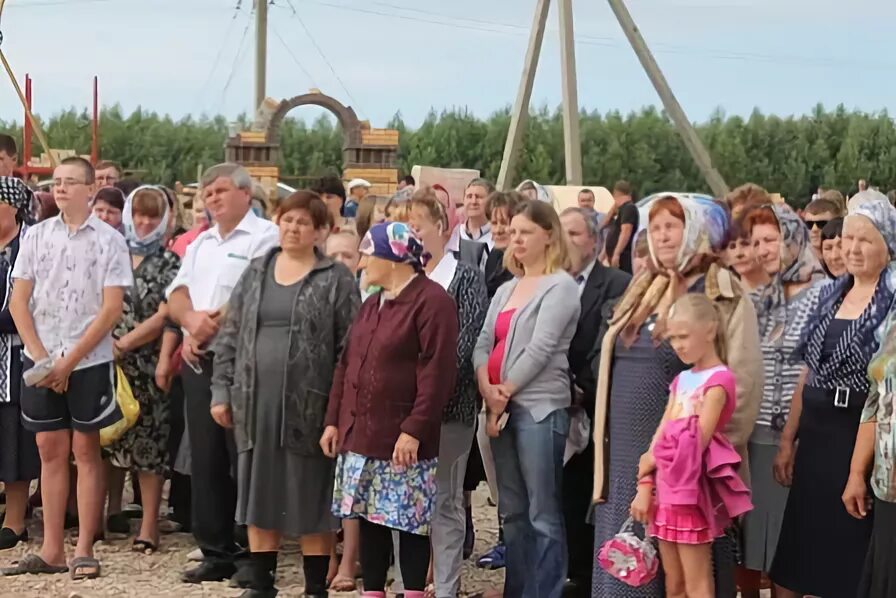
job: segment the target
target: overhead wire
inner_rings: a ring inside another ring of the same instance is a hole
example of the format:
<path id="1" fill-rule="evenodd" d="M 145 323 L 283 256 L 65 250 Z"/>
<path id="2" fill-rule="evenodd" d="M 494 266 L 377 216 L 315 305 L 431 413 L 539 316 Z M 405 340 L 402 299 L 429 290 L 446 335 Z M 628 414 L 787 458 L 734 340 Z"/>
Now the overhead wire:
<path id="1" fill-rule="evenodd" d="M 308 3 L 346 11 L 414 22 L 432 24 L 466 30 L 479 31 L 487 33 L 510 34 L 527 33 L 530 29 L 529 25 L 455 16 L 444 13 L 430 11 L 388 2 L 370 2 L 371 5 L 381 6 L 418 14 L 434 18 L 426 18 L 321 0 L 303 0 Z M 658 54 L 695 55 L 728 61 L 784 63 L 813 67 L 872 68 L 883 70 L 896 70 L 896 64 L 870 64 L 865 61 L 857 62 L 826 57 L 814 57 L 794 55 L 777 55 L 694 47 L 658 42 L 653 42 L 650 47 Z M 625 41 L 617 38 L 577 33 L 576 38 L 577 45 L 606 47 L 618 49 L 629 48 Z M 451 19 L 449 21 L 435 19 Z"/>
<path id="2" fill-rule="evenodd" d="M 363 116 L 365 116 L 363 109 L 353 96 L 344 82 L 335 69 L 318 43 L 310 30 L 302 19 L 291 0 L 286 0 L 291 11 L 292 15 L 299 23 L 320 56 L 329 69 L 340 86 L 357 111 Z"/>
<path id="3" fill-rule="evenodd" d="M 215 57 L 210 70 L 205 80 L 198 90 L 196 101 L 193 103 L 198 103 L 201 99 L 209 85 L 214 75 L 217 70 L 224 53 L 229 44 L 230 39 L 230 34 L 236 23 L 242 7 L 242 0 L 237 0 L 232 17 L 229 22 L 228 26 L 222 38 L 222 43 Z"/>
<path id="4" fill-rule="evenodd" d="M 251 15 L 254 14 L 254 7 L 243 31 L 233 63 L 232 63 L 230 72 L 221 93 L 221 102 L 223 103 L 224 99 L 232 81 L 243 52 L 249 29 L 252 22 Z"/>
<path id="5" fill-rule="evenodd" d="M 296 54 L 290 48 L 273 23 L 271 23 L 270 26 L 271 30 L 298 67 L 305 75 L 311 83 L 312 87 L 319 87 L 314 78 L 298 58 Z"/>

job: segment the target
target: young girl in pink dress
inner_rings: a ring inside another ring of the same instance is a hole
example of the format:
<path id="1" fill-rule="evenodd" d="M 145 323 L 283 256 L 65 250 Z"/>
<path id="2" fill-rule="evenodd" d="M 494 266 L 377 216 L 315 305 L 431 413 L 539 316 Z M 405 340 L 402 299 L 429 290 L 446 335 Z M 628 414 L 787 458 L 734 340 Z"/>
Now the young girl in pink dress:
<path id="1" fill-rule="evenodd" d="M 649 526 L 649 533 L 658 539 L 668 598 L 712 598 L 714 592 L 711 548 L 713 540 L 723 535 L 731 520 L 751 510 L 750 492 L 738 476 L 739 456 L 722 432 L 735 407 L 735 383 L 733 374 L 725 364 L 723 329 L 720 313 L 705 294 L 687 294 L 678 299 L 669 312 L 667 336 L 674 350 L 682 361 L 693 366 L 678 375 L 671 384 L 669 402 L 649 450 L 641 459 L 638 475 L 638 491 L 630 509 L 634 519 Z"/>

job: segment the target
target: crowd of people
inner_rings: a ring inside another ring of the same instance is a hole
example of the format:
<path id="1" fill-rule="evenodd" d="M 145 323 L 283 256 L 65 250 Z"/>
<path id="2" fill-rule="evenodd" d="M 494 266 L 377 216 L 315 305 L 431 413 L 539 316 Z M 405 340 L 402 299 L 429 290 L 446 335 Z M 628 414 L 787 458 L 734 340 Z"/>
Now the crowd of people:
<path id="1" fill-rule="evenodd" d="M 92 546 L 108 534 L 130 532 L 123 489 L 130 476 L 141 522 L 132 547 L 139 556 L 157 552 L 167 531 L 191 531 L 198 548 L 184 583 L 230 580 L 248 598 L 274 597 L 282 538 L 300 539 L 306 596 L 357 590 L 366 596 L 453 597 L 462 593 L 461 565 L 472 556 L 475 534 L 469 494 L 485 481 L 498 512 L 499 543 L 477 558 L 477 566 L 505 570 L 503 595 L 510 597 L 756 597 L 769 579 L 777 597 L 890 597 L 896 584 L 896 494 L 893 421 L 896 374 L 896 212 L 886 196 L 867 188 L 848 199 L 829 191 L 798 213 L 751 183 L 713 201 L 669 194 L 639 208 L 627 181 L 613 185 L 614 206 L 605 215 L 595 211 L 595 193 L 583 188 L 576 205 L 557 212 L 545 190 L 530 180 L 508 193 L 474 178 L 460 199 L 406 177 L 394 197 L 373 198 L 365 181 L 328 178 L 267 206 L 245 168 L 225 162 L 204 172 L 190 230 L 178 230 L 177 199 L 168 187 L 122 180 L 118 166 L 69 157 L 55 169 L 51 197 L 37 195 L 11 172 L 15 148 L 0 136 L 0 461 L 6 503 L 0 550 L 27 541 L 32 507 L 42 506 L 43 545 L 2 570 L 3 575 L 70 573 L 73 579 L 94 579 L 102 572 Z M 604 549 L 636 522 L 657 543 L 661 572 L 633 580 L 627 564 Z M 133 425 L 110 439 L 102 434 L 124 417 L 118 401 L 125 380 L 141 409 Z M 65 529 L 77 529 L 73 556 L 66 558 Z M 169 513 L 161 511 L 166 482 Z"/>

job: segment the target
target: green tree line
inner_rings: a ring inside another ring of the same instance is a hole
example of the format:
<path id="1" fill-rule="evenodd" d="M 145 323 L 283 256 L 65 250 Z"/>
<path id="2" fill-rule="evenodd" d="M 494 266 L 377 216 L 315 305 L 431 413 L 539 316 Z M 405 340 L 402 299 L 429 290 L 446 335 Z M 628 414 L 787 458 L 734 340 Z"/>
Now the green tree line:
<path id="1" fill-rule="evenodd" d="M 808 115 L 784 118 L 756 111 L 748 117 L 728 116 L 719 111 L 697 127 L 719 170 L 730 186 L 754 181 L 798 204 L 820 186 L 850 192 L 860 177 L 885 190 L 896 188 L 896 126 L 888 114 L 847 111 L 842 105 L 830 111 L 819 105 Z M 622 177 L 633 182 L 641 195 L 663 190 L 708 191 L 666 114 L 651 107 L 633 113 L 581 112 L 581 137 L 585 184 L 608 186 Z M 101 155 L 139 173 L 142 179 L 166 183 L 194 181 L 199 165 L 207 166 L 223 159 L 223 145 L 231 125 L 222 116 L 177 119 L 139 109 L 127 115 L 116 105 L 101 112 Z M 488 179 L 497 177 L 510 118 L 509 108 L 482 119 L 463 109 L 431 112 L 417 129 L 406 126 L 399 113 L 388 123 L 373 123 L 400 130 L 400 170 L 408 173 L 414 164 L 479 169 Z M 342 133 L 333 119 L 322 116 L 310 124 L 291 117 L 282 126 L 281 167 L 284 179 L 300 186 L 303 178 L 340 172 Z M 518 180 L 530 178 L 544 184 L 562 184 L 564 168 L 562 118 L 559 111 L 542 108 L 532 112 L 518 170 Z M 52 147 L 90 152 L 90 121 L 88 113 L 70 110 L 52 116 L 45 125 Z M 21 139 L 21 126 L 16 123 L 0 121 L 0 129 Z"/>

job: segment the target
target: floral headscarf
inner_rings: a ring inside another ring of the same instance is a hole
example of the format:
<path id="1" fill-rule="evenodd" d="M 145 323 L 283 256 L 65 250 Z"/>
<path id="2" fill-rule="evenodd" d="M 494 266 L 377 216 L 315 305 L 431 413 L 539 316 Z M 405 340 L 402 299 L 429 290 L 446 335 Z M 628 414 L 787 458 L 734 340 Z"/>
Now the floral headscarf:
<path id="1" fill-rule="evenodd" d="M 400 222 L 389 222 L 374 225 L 366 234 L 359 247 L 359 252 L 363 255 L 371 256 L 397 263 L 409 264 L 418 272 L 422 270 L 423 266 L 422 260 L 423 248 L 422 244 L 416 237 L 407 224 Z"/>
<path id="2" fill-rule="evenodd" d="M 802 284 L 820 280 L 825 277 L 823 269 L 810 243 L 809 230 L 796 214 L 790 208 L 775 204 L 758 208 L 772 210 L 779 225 L 781 236 L 780 246 L 781 256 L 781 267 L 771 282 L 760 290 L 757 305 L 757 313 L 761 334 L 768 330 L 770 325 L 774 326 L 768 338 L 773 339 L 779 337 L 783 332 L 786 321 L 787 301 L 785 291 L 785 284 Z"/>
<path id="3" fill-rule="evenodd" d="M 722 251 L 727 243 L 727 234 L 731 219 L 728 210 L 714 200 L 702 197 L 696 197 L 692 200 L 697 203 L 704 215 L 704 221 L 707 231 L 710 244 L 713 251 L 718 252 Z"/>
<path id="4" fill-rule="evenodd" d="M 651 314 L 658 312 L 658 319 L 653 331 L 653 337 L 656 342 L 662 341 L 668 310 L 678 297 L 687 292 L 685 278 L 696 270 L 705 268 L 717 259 L 710 240 L 713 235 L 724 236 L 725 231 L 709 232 L 724 223 L 717 218 L 712 218 L 712 226 L 707 218 L 711 208 L 692 199 L 676 198 L 684 213 L 684 229 L 674 271 L 665 270 L 659 262 L 648 231 L 647 236 L 652 267 L 636 276 L 616 308 L 611 324 L 618 321 L 631 312 L 631 317 L 619 336 L 628 347 L 634 342 L 640 328 Z M 713 209 L 722 209 L 713 203 Z"/>
<path id="5" fill-rule="evenodd" d="M 16 219 L 18 223 L 28 225 L 34 224 L 35 220 L 34 195 L 30 188 L 21 180 L 13 177 L 0 177 L 0 201 L 9 205 L 16 210 Z"/>

